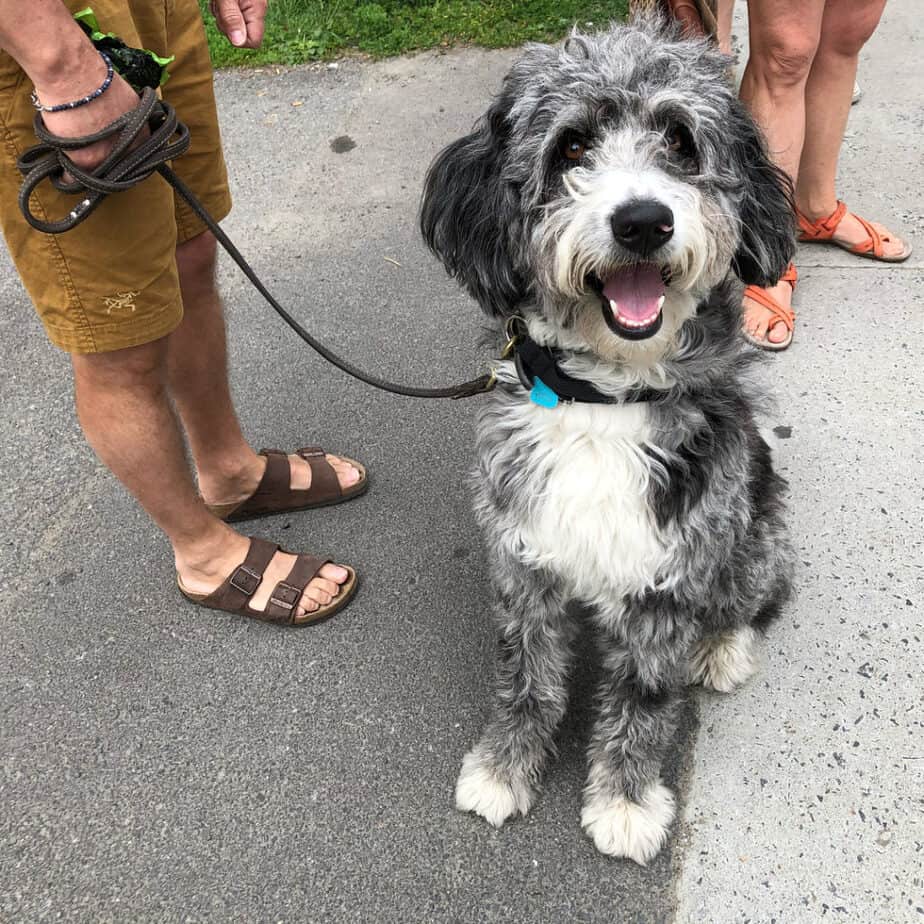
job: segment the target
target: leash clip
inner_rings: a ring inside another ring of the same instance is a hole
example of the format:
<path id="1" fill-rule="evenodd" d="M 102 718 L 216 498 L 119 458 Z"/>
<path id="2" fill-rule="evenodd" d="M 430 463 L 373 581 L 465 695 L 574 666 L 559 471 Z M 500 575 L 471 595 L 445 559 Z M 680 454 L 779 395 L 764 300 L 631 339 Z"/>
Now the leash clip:
<path id="1" fill-rule="evenodd" d="M 507 342 L 501 352 L 500 359 L 505 360 L 509 359 L 513 354 L 517 345 L 525 338 L 525 321 L 521 316 L 515 315 L 509 318 L 505 325 L 505 333 L 508 338 Z M 517 329 L 519 325 L 522 325 L 522 329 Z"/>
<path id="2" fill-rule="evenodd" d="M 509 317 L 505 325 L 505 334 L 508 338 L 499 356 L 500 361 L 507 360 L 514 356 L 516 348 L 525 336 L 525 320 L 520 316 L 516 315 Z M 491 371 L 483 389 L 484 392 L 489 392 L 495 388 L 498 381 L 496 366 Z M 522 330 L 516 329 L 522 324 Z"/>

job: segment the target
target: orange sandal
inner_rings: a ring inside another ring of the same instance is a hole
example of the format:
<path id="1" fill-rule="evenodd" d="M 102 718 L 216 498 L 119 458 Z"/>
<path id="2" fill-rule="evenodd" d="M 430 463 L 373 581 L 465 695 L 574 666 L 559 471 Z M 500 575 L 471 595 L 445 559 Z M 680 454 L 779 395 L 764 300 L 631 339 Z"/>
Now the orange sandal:
<path id="1" fill-rule="evenodd" d="M 768 324 L 767 331 L 771 329 L 777 321 L 783 322 L 789 332 L 787 338 L 779 343 L 774 343 L 764 338 L 758 338 L 743 328 L 742 334 L 746 340 L 758 348 L 770 351 L 778 351 L 786 349 L 792 343 L 795 319 L 795 312 L 780 303 L 770 295 L 765 288 L 754 285 L 748 285 L 744 291 L 744 297 L 749 298 L 758 303 L 769 311 L 774 319 Z M 790 263 L 780 278 L 779 282 L 788 282 L 794 293 L 798 278 L 798 274 L 794 264 Z"/>
<path id="2" fill-rule="evenodd" d="M 834 239 L 835 231 L 848 212 L 846 204 L 839 199 L 835 211 L 827 217 L 812 221 L 797 209 L 796 214 L 799 228 L 798 241 L 810 243 L 831 243 L 859 256 L 891 263 L 898 263 L 907 260 L 912 252 L 911 246 L 887 231 L 880 232 L 871 223 L 854 213 L 850 213 L 863 227 L 868 236 L 867 240 L 855 245 L 846 244 Z M 894 256 L 886 255 L 883 246 L 883 242 L 900 241 L 903 245 L 903 253 Z"/>

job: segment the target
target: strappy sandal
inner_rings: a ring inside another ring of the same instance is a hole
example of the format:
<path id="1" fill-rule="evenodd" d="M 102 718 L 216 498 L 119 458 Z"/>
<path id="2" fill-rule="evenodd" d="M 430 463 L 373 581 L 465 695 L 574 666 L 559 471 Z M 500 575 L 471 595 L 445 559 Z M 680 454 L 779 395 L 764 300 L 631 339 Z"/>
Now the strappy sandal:
<path id="1" fill-rule="evenodd" d="M 747 341 L 759 348 L 770 351 L 778 351 L 786 349 L 792 342 L 796 314 L 793 310 L 780 303 L 770 295 L 768 291 L 762 287 L 754 285 L 748 285 L 744 291 L 744 296 L 758 303 L 772 313 L 773 319 L 767 327 L 767 333 L 778 320 L 785 325 L 788 331 L 788 337 L 779 343 L 775 343 L 765 338 L 759 338 L 751 334 L 746 328 L 742 328 L 742 334 Z M 798 279 L 798 273 L 794 264 L 790 263 L 778 281 L 789 283 L 794 293 Z"/>
<path id="2" fill-rule="evenodd" d="M 211 594 L 198 594 L 185 589 L 178 575 L 177 580 L 178 588 L 185 598 L 198 605 L 281 625 L 300 626 L 318 623 L 329 619 L 346 606 L 355 594 L 358 582 L 355 570 L 340 564 L 350 575 L 335 598 L 330 603 L 300 617 L 295 617 L 299 603 L 308 584 L 330 560 L 299 554 L 294 565 L 285 579 L 277 583 L 263 611 L 252 609 L 248 603 L 261 584 L 265 570 L 276 553 L 283 550 L 276 544 L 257 538 L 252 538 L 245 561 Z"/>
<path id="3" fill-rule="evenodd" d="M 912 253 L 911 245 L 887 232 L 880 232 L 872 224 L 855 213 L 849 213 L 862 225 L 868 236 L 866 240 L 854 246 L 834 239 L 834 234 L 848 211 L 846 204 L 838 199 L 836 210 L 830 216 L 813 221 L 797 209 L 796 214 L 799 228 L 798 241 L 808 243 L 831 243 L 854 254 L 871 259 L 891 263 L 905 262 Z M 896 255 L 886 255 L 882 243 L 897 241 L 903 244 L 903 253 Z"/>
<path id="4" fill-rule="evenodd" d="M 347 488 L 341 488 L 336 472 L 326 459 L 326 451 L 318 447 L 306 447 L 293 452 L 309 464 L 312 474 L 311 484 L 307 490 L 292 489 L 289 459 L 285 452 L 273 449 L 262 449 L 259 454 L 266 457 L 266 469 L 256 491 L 248 498 L 239 503 L 207 505 L 208 509 L 216 516 L 230 523 L 285 512 L 290 512 L 338 504 L 363 494 L 368 488 L 367 472 L 362 464 L 344 456 L 339 457 L 359 471 L 361 480 Z"/>

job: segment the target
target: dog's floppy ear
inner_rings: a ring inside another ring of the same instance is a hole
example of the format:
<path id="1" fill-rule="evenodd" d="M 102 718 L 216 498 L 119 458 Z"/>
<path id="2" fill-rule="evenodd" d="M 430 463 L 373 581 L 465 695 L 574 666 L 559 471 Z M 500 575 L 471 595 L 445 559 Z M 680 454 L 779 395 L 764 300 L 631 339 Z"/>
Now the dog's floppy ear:
<path id="1" fill-rule="evenodd" d="M 426 177 L 420 216 L 420 226 L 427 245 L 441 260 L 449 273 L 460 281 L 489 315 L 508 315 L 525 295 L 523 280 L 516 269 L 510 251 L 520 225 L 519 195 L 515 187 L 502 176 L 510 130 L 507 120 L 509 101 L 502 96 L 495 101 L 470 134 L 452 143 L 441 152 L 430 167 Z"/>
<path id="2" fill-rule="evenodd" d="M 740 242 L 732 264 L 733 270 L 744 283 L 765 286 L 776 284 L 795 253 L 795 214 L 792 183 L 788 176 L 770 160 L 762 135 L 744 106 L 735 100 L 731 112 L 731 153 L 741 180 L 739 207 Z"/>

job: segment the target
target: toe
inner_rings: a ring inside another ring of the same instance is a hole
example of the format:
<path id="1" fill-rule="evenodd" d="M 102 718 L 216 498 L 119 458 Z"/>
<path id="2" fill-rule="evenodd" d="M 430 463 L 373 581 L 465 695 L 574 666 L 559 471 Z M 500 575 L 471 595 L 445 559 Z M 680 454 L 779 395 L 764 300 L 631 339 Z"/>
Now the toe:
<path id="1" fill-rule="evenodd" d="M 350 487 L 358 483 L 360 479 L 360 472 L 350 463 L 334 455 L 328 454 L 326 458 L 328 462 L 334 469 L 341 487 Z"/>
<path id="2" fill-rule="evenodd" d="M 322 607 L 330 605 L 340 593 L 341 587 L 339 583 L 319 576 L 313 579 L 304 590 L 299 607 L 305 611 L 299 615 L 309 615 L 315 613 Z M 343 571 L 343 568 L 336 568 L 337 571 Z"/>
<path id="3" fill-rule="evenodd" d="M 297 455 L 290 453 L 289 457 L 291 475 L 290 486 L 293 490 L 307 490 L 311 487 L 312 474 L 309 462 Z M 331 454 L 326 454 L 325 459 L 333 468 L 341 488 L 350 488 L 360 481 L 361 475 L 358 469 L 349 462 Z"/>
<path id="4" fill-rule="evenodd" d="M 317 576 L 313 578 L 304 591 L 298 609 L 297 620 L 315 615 L 323 607 L 328 606 L 336 600 L 340 593 L 342 581 L 331 579 L 331 574 L 344 578 L 348 577 L 348 572 L 342 567 L 328 564 L 324 566 Z"/>
<path id="5" fill-rule="evenodd" d="M 763 307 L 756 303 L 749 300 L 745 300 L 744 307 L 744 327 L 748 334 L 757 339 L 762 339 L 767 331 L 767 323 L 770 315 Z"/>
<path id="6" fill-rule="evenodd" d="M 330 563 L 323 566 L 318 573 L 318 576 L 339 585 L 345 584 L 349 577 L 349 572 L 343 567 Z"/>
<path id="7" fill-rule="evenodd" d="M 311 582 L 311 586 L 314 586 L 332 596 L 338 594 L 341 586 L 337 583 L 320 577 L 315 577 Z"/>
<path id="8" fill-rule="evenodd" d="M 883 252 L 888 256 L 899 256 L 904 253 L 905 247 L 904 241 L 883 225 L 878 223 L 871 223 L 880 236 L 882 241 Z"/>
<path id="9" fill-rule="evenodd" d="M 771 343 L 778 344 L 786 340 L 788 334 L 788 330 L 786 326 L 783 322 L 776 322 L 770 329 L 767 334 L 767 338 Z"/>
<path id="10" fill-rule="evenodd" d="M 306 589 L 303 595 L 303 600 L 309 600 L 320 606 L 326 606 L 334 599 L 330 593 L 317 586 L 312 582 Z"/>

